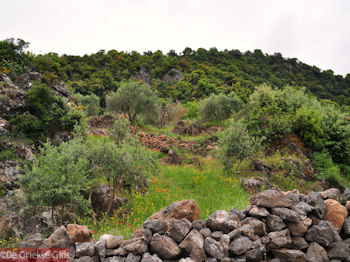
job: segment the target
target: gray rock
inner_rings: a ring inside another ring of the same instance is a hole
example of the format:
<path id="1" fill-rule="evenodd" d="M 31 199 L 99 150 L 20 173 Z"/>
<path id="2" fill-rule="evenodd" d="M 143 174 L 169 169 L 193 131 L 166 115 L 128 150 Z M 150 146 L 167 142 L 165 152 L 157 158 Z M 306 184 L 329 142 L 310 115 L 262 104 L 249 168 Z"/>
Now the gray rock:
<path id="1" fill-rule="evenodd" d="M 262 261 L 266 252 L 265 246 L 263 246 L 261 245 L 246 252 L 245 257 L 247 261 L 251 262 L 255 262 Z"/>
<path id="2" fill-rule="evenodd" d="M 75 243 L 76 249 L 76 257 L 82 257 L 87 256 L 92 257 L 95 253 L 95 243 L 91 242 L 85 242 L 81 243 Z"/>
<path id="3" fill-rule="evenodd" d="M 81 257 L 73 260 L 75 262 L 97 262 L 98 260 L 99 259 L 95 257 L 83 256 L 85 257 Z M 119 260 L 107 260 L 109 261 L 105 261 L 107 262 L 114 261 L 112 262 L 116 262 Z"/>
<path id="4" fill-rule="evenodd" d="M 279 231 L 285 228 L 286 228 L 286 224 L 282 221 L 284 220 L 278 216 L 274 215 L 268 215 L 265 220 L 266 224 L 270 231 Z"/>
<path id="5" fill-rule="evenodd" d="M 211 236 L 211 232 L 210 229 L 206 228 L 202 229 L 199 231 L 203 236 L 205 238 L 206 238 Z"/>
<path id="6" fill-rule="evenodd" d="M 292 202 L 283 192 L 275 190 L 265 190 L 256 195 L 251 197 L 249 201 L 252 205 L 256 205 L 262 207 L 270 207 L 268 208 L 277 207 L 288 207 L 292 206 Z"/>
<path id="7" fill-rule="evenodd" d="M 19 188 L 19 183 L 18 183 L 20 175 L 24 174 L 21 170 L 20 172 L 20 167 L 22 166 L 19 162 L 11 160 L 3 160 L 5 161 L 0 161 L 0 181 L 2 181 L 4 187 L 9 190 L 12 190 L 16 188 Z"/>
<path id="8" fill-rule="evenodd" d="M 303 217 L 301 221 L 296 223 L 290 223 L 288 224 L 288 228 L 292 236 L 301 236 L 305 234 L 307 230 L 311 225 L 312 224 L 312 220 L 311 219 L 307 217 Z"/>
<path id="9" fill-rule="evenodd" d="M 259 220 L 259 219 L 252 217 L 248 217 L 241 222 L 242 226 L 246 225 L 250 225 L 253 226 L 254 230 L 254 234 L 260 236 L 264 236 L 266 233 L 266 224 Z"/>
<path id="10" fill-rule="evenodd" d="M 350 249 L 349 245 L 343 242 L 336 242 L 332 244 L 330 249 L 328 251 L 328 255 L 330 259 L 338 259 L 344 261 L 350 261 Z"/>
<path id="11" fill-rule="evenodd" d="M 187 218 L 183 218 L 179 220 L 175 220 L 171 223 L 169 232 L 170 236 L 175 242 L 180 243 L 184 238 L 187 234 L 191 228 L 191 222 L 186 219 Z"/>
<path id="12" fill-rule="evenodd" d="M 305 239 L 302 237 L 292 237 L 293 248 L 296 249 L 302 250 L 307 248 L 309 246 Z"/>
<path id="13" fill-rule="evenodd" d="M 247 236 L 248 237 L 252 240 L 254 241 L 258 239 L 259 237 L 255 230 L 257 228 L 253 225 L 244 225 L 240 227 L 239 230 L 241 230 L 243 235 Z"/>
<path id="14" fill-rule="evenodd" d="M 319 192 L 321 196 L 324 200 L 329 199 L 333 199 L 339 202 L 340 202 L 340 198 L 341 194 L 340 190 L 336 188 L 331 188 L 324 191 L 320 192 Z"/>
<path id="15" fill-rule="evenodd" d="M 99 241 L 105 241 L 105 244 L 107 249 L 111 249 L 118 248 L 120 246 L 124 239 L 123 236 L 116 236 L 109 234 L 103 234 L 99 239 Z"/>
<path id="16" fill-rule="evenodd" d="M 304 202 L 300 202 L 294 206 L 293 205 L 291 209 L 301 215 L 306 216 L 312 211 L 316 208 Z"/>
<path id="17" fill-rule="evenodd" d="M 320 193 L 315 192 L 311 192 L 307 195 L 306 199 L 306 203 L 314 207 L 315 209 L 313 212 L 318 218 L 323 219 L 324 216 L 326 211 L 326 206 L 320 194 Z"/>
<path id="18" fill-rule="evenodd" d="M 211 233 L 211 237 L 217 241 L 219 241 L 223 234 L 223 232 L 221 231 L 215 231 Z"/>
<path id="19" fill-rule="evenodd" d="M 206 238 L 204 242 L 204 247 L 207 253 L 212 257 L 216 258 L 220 260 L 224 257 L 224 249 L 222 245 L 217 241 L 212 238 Z"/>
<path id="20" fill-rule="evenodd" d="M 147 252 L 145 253 L 144 253 L 142 258 L 141 261 L 142 262 L 162 262 L 162 260 L 156 255 L 158 254 L 151 255 L 151 254 Z"/>
<path id="21" fill-rule="evenodd" d="M 229 235 L 225 234 L 220 238 L 220 243 L 222 246 L 224 250 L 225 257 L 226 257 L 230 254 L 228 254 L 229 249 L 230 239 Z"/>
<path id="22" fill-rule="evenodd" d="M 350 201 L 350 188 L 346 188 L 343 193 L 342 202 L 343 206 L 346 202 L 346 201 Z"/>
<path id="23" fill-rule="evenodd" d="M 126 262 L 139 262 L 141 260 L 141 256 L 139 255 L 134 255 L 131 253 L 129 253 L 125 261 Z"/>
<path id="24" fill-rule="evenodd" d="M 183 258 L 178 261 L 180 262 L 194 262 L 194 260 L 188 257 L 189 258 Z"/>
<path id="25" fill-rule="evenodd" d="M 231 215 L 237 215 L 241 221 L 242 220 L 245 219 L 246 215 L 241 211 L 235 208 L 232 208 L 229 213 Z"/>
<path id="26" fill-rule="evenodd" d="M 42 238 L 40 233 L 35 233 L 35 234 L 28 236 L 25 240 L 25 241 L 20 242 L 19 245 L 20 248 L 43 248 L 44 246 L 44 239 Z"/>
<path id="27" fill-rule="evenodd" d="M 269 251 L 275 249 L 286 247 L 290 246 L 292 242 L 288 228 L 284 230 L 275 232 L 271 232 L 266 236 L 262 238 L 262 241 L 265 245 L 267 251 Z"/>
<path id="28" fill-rule="evenodd" d="M 158 255 L 159 255 L 160 258 L 168 260 L 175 259 L 176 259 L 181 252 L 180 248 L 175 241 L 168 237 L 163 235 L 159 235 L 158 233 L 154 234 L 150 243 L 151 250 Z"/>
<path id="29" fill-rule="evenodd" d="M 206 227 L 206 220 L 196 220 L 192 222 L 192 227 L 198 230 L 202 230 L 201 229 Z"/>
<path id="30" fill-rule="evenodd" d="M 330 222 L 324 221 L 320 221 L 320 223 L 309 228 L 305 236 L 306 240 L 312 242 L 310 241 L 316 242 L 324 247 L 330 247 L 333 242 L 337 242 L 342 240 L 341 239 L 338 233 L 334 227 L 332 226 Z"/>
<path id="31" fill-rule="evenodd" d="M 180 244 L 180 248 L 184 249 L 187 253 L 189 253 L 191 258 L 196 261 L 201 261 L 205 259 L 206 259 L 205 251 L 204 246 L 204 239 L 201 233 L 196 229 L 192 229 L 190 232 Z"/>
<path id="32" fill-rule="evenodd" d="M 240 220 L 238 216 L 236 215 L 230 215 L 227 211 L 223 210 L 217 210 L 212 215 L 211 214 L 207 220 L 207 225 L 211 230 L 212 231 L 224 231 L 222 232 L 227 233 L 237 228 L 240 224 Z"/>
<path id="33" fill-rule="evenodd" d="M 262 207 L 254 206 L 250 209 L 249 214 L 254 217 L 261 218 L 265 217 L 269 215 L 269 212 L 265 209 L 267 208 Z"/>
<path id="34" fill-rule="evenodd" d="M 307 262 L 307 258 L 305 254 L 301 251 L 299 250 L 287 249 L 283 248 L 285 249 L 275 249 L 274 248 L 273 253 L 275 257 L 280 259 L 281 261 L 282 262 Z"/>
<path id="35" fill-rule="evenodd" d="M 54 233 L 47 239 L 46 240 L 47 246 L 50 248 L 67 248 L 70 246 L 70 242 L 68 236 L 67 229 L 63 226 L 61 226 L 61 227 L 54 231 Z"/>
<path id="36" fill-rule="evenodd" d="M 347 234 L 345 235 L 350 236 L 350 217 L 347 217 L 344 222 L 342 230 L 343 230 L 344 234 Z"/>
<path id="37" fill-rule="evenodd" d="M 106 245 L 104 240 L 100 240 L 96 243 L 95 248 L 96 248 L 96 252 L 99 256 L 99 257 L 103 258 L 106 257 Z"/>
<path id="38" fill-rule="evenodd" d="M 240 236 L 230 243 L 229 248 L 229 249 L 233 254 L 237 255 L 241 255 L 248 251 L 251 247 L 253 243 L 249 238 L 244 236 Z"/>
<path id="39" fill-rule="evenodd" d="M 109 256 L 125 256 L 129 253 L 131 252 L 135 254 L 141 254 L 145 253 L 148 249 L 147 245 L 145 241 L 144 237 L 137 237 L 139 238 L 134 238 L 122 242 L 118 249 L 107 249 L 106 251 L 106 255 Z"/>
<path id="40" fill-rule="evenodd" d="M 307 250 L 306 256 L 307 254 L 307 260 L 310 262 L 328 262 L 329 260 L 328 256 L 326 251 L 322 246 L 315 242 L 311 242 Z"/>
<path id="41" fill-rule="evenodd" d="M 296 212 L 290 209 L 286 208 L 273 208 L 272 210 L 272 214 L 281 217 L 284 221 L 289 222 L 300 222 L 301 220 L 301 216 Z"/>
<path id="42" fill-rule="evenodd" d="M 168 225 L 167 222 L 163 220 L 156 219 L 154 220 L 147 220 L 143 225 L 143 227 L 146 229 L 150 229 L 154 235 L 156 233 L 160 234 L 164 234 L 168 229 Z"/>
<path id="43" fill-rule="evenodd" d="M 125 259 L 125 257 L 117 256 L 112 256 L 114 257 L 109 257 L 104 260 L 104 262 L 125 262 L 126 257 Z"/>

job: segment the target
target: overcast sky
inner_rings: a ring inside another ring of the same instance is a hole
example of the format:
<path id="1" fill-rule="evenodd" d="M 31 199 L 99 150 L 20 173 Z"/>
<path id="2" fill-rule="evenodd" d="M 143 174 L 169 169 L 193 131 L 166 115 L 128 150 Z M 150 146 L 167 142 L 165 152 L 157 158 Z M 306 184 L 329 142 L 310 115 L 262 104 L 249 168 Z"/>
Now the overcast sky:
<path id="1" fill-rule="evenodd" d="M 0 0 L 0 39 L 11 38 L 22 38 L 30 43 L 30 50 L 36 54 L 51 52 L 82 55 L 94 53 L 102 49 L 108 50 L 129 51 L 136 50 L 140 52 L 150 50 L 154 51 L 159 49 L 166 53 L 171 49 L 181 52 L 186 46 L 194 49 L 216 47 L 220 50 L 227 49 L 238 49 L 242 51 L 260 49 L 265 53 L 272 54 L 279 51 L 285 57 L 295 57 L 304 62 L 325 69 L 332 69 L 335 73 L 344 75 L 350 72 L 350 0 L 344 0 L 179 0 L 14 0 Z"/>

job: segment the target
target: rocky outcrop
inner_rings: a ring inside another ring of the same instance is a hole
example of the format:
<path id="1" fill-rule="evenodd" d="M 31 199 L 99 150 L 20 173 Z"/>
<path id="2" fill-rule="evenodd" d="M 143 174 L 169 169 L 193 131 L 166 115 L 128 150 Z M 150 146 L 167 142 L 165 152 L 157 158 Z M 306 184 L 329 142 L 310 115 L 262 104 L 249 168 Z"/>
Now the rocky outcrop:
<path id="1" fill-rule="evenodd" d="M 310 261 L 337 261 L 350 262 L 350 218 L 347 213 L 339 234 L 337 228 L 332 221 L 327 221 L 329 204 L 323 200 L 320 193 L 313 192 L 308 195 L 301 194 L 297 191 L 286 193 L 274 190 L 266 190 L 251 198 L 252 205 L 241 211 L 233 208 L 230 212 L 223 210 L 217 210 L 206 220 L 199 220 L 198 207 L 193 200 L 177 202 L 151 216 L 143 225 L 143 230 L 138 231 L 130 240 L 125 240 L 121 237 L 109 235 L 104 235 L 96 242 L 70 242 L 72 261 L 244 261 L 248 262 L 261 261 L 278 261 L 282 262 L 297 261 L 305 262 Z M 62 227 L 55 231 L 53 235 L 44 241 L 47 245 L 56 246 L 60 243 L 66 247 L 69 233 Z M 43 244 L 39 237 L 34 237 L 32 243 Z M 330 197 L 327 202 L 337 201 Z"/>
<path id="2" fill-rule="evenodd" d="M 18 114 L 25 112 L 26 108 L 26 94 L 35 81 L 40 82 L 38 83 L 44 82 L 43 75 L 37 72 L 31 72 L 19 76 L 14 82 L 6 75 L 0 72 L 0 117 L 8 120 L 12 118 Z M 70 93 L 67 87 L 63 81 L 56 81 L 48 86 L 56 95 L 68 100 L 70 99 Z"/>

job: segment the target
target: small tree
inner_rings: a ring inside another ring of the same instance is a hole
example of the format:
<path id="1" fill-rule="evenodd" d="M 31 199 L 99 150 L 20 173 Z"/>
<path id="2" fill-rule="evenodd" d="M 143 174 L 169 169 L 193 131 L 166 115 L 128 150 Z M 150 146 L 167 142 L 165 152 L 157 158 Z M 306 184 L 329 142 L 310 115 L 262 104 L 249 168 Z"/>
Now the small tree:
<path id="1" fill-rule="evenodd" d="M 240 99 L 233 94 L 235 93 L 232 93 L 227 96 L 223 94 L 215 95 L 213 94 L 211 95 L 200 103 L 199 113 L 202 120 L 207 121 L 219 121 L 224 120 L 230 117 L 233 112 L 239 110 L 241 103 Z"/>
<path id="2" fill-rule="evenodd" d="M 118 113 L 122 113 L 128 118 L 131 123 L 134 122 L 137 116 L 141 115 L 146 118 L 151 118 L 156 119 L 157 115 L 158 103 L 158 98 L 150 88 L 149 86 L 143 83 L 134 81 L 129 81 L 121 84 L 117 92 L 109 93 L 106 97 L 106 111 L 114 114 Z"/>
<path id="3" fill-rule="evenodd" d="M 84 147 L 79 139 L 75 139 L 68 142 L 64 143 L 57 147 L 47 143 L 41 148 L 39 156 L 35 158 L 31 167 L 26 166 L 26 175 L 22 176 L 20 180 L 21 187 L 24 192 L 27 202 L 36 209 L 48 206 L 52 208 L 52 219 L 54 219 L 54 209 L 60 206 L 60 214 L 55 218 L 58 225 L 60 216 L 62 222 L 64 213 L 67 207 L 73 207 L 78 209 L 77 211 L 84 211 L 88 204 L 81 193 L 88 188 L 87 170 L 88 166 L 88 161 L 84 156 Z"/>
<path id="4" fill-rule="evenodd" d="M 109 215 L 113 202 L 115 194 L 119 184 L 123 182 L 125 186 L 131 193 L 131 188 L 133 187 L 139 190 L 144 189 L 147 185 L 147 176 L 155 171 L 155 162 L 149 153 L 147 153 L 146 149 L 140 145 L 135 141 L 130 140 L 128 143 L 124 143 L 114 144 L 106 138 L 98 143 L 94 143 L 89 146 L 88 153 L 90 161 L 94 164 L 94 168 L 97 173 L 105 176 L 109 186 L 113 188 L 110 201 L 106 214 Z"/>
<path id="5" fill-rule="evenodd" d="M 129 137 L 130 133 L 130 123 L 127 119 L 117 118 L 116 119 L 114 122 L 111 132 L 112 137 L 119 143 L 123 142 L 123 141 Z"/>
<path id="6" fill-rule="evenodd" d="M 243 160 L 247 158 L 253 159 L 257 154 L 260 148 L 261 140 L 250 136 L 244 123 L 240 121 L 238 122 L 232 123 L 230 127 L 226 130 L 222 136 L 219 141 L 221 148 L 221 155 L 224 166 L 227 171 L 231 171 L 235 162 L 237 162 L 236 173 L 239 169 L 239 167 Z"/>
<path id="7" fill-rule="evenodd" d="M 100 110 L 100 98 L 94 94 L 89 95 L 85 95 L 85 96 L 80 94 L 76 94 L 75 97 L 85 108 L 85 110 L 88 116 L 97 116 Z"/>

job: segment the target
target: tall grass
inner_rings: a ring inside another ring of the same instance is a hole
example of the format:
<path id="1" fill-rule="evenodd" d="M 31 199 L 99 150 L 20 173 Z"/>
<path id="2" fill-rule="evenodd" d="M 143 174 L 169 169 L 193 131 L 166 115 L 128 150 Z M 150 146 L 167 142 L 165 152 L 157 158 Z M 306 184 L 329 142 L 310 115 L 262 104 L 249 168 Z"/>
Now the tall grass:
<path id="1" fill-rule="evenodd" d="M 241 187 L 238 180 L 224 175 L 221 167 L 214 161 L 207 161 L 206 165 L 202 170 L 189 165 L 179 166 L 174 166 L 164 165 L 160 166 L 160 174 L 151 178 L 151 182 L 148 192 L 144 194 L 134 193 L 130 196 L 128 204 L 121 209 L 117 214 L 110 218 L 102 224 L 92 222 L 88 220 L 81 220 L 80 223 L 86 224 L 95 232 L 94 237 L 98 238 L 101 234 L 108 233 L 122 235 L 126 238 L 129 238 L 135 230 L 141 226 L 146 219 L 154 213 L 174 202 L 186 199 L 192 199 L 196 200 L 199 206 L 201 219 L 205 219 L 216 210 L 220 209 L 229 210 L 234 207 L 241 209 L 248 205 L 248 195 Z"/>

